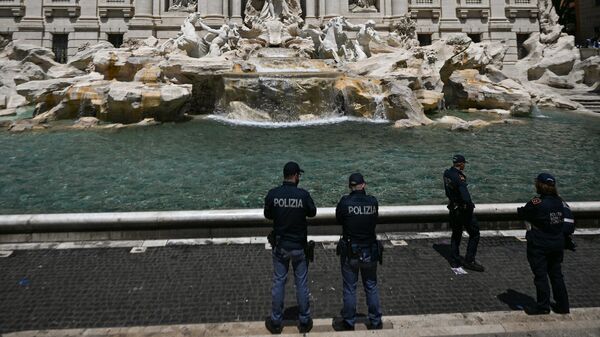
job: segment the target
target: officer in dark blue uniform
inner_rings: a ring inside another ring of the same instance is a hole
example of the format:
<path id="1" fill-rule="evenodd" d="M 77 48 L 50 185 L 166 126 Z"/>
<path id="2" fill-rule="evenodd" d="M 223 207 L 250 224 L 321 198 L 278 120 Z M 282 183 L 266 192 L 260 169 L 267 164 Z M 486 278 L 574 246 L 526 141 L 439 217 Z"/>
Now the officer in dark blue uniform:
<path id="1" fill-rule="evenodd" d="M 478 223 L 473 211 L 475 206 L 471 199 L 468 189 L 467 179 L 463 171 L 467 162 L 464 156 L 456 154 L 453 158 L 453 166 L 445 171 L 443 175 L 446 196 L 449 200 L 448 208 L 450 213 L 450 226 L 452 230 L 451 243 L 451 251 L 452 267 L 458 267 L 462 265 L 465 268 L 476 271 L 483 272 L 485 267 L 476 262 L 475 258 L 480 237 L 480 232 Z M 464 228 L 469 235 L 469 238 L 464 263 L 460 259 L 459 248 Z"/>
<path id="2" fill-rule="evenodd" d="M 282 185 L 269 191 L 265 199 L 264 216 L 274 221 L 273 231 L 269 238 L 273 247 L 272 254 L 273 265 L 272 304 L 272 313 L 265 323 L 268 330 L 274 334 L 281 333 L 282 329 L 283 312 L 285 289 L 290 261 L 293 266 L 299 312 L 299 329 L 301 333 L 310 331 L 313 324 L 310 313 L 309 304 L 308 273 L 308 267 L 304 249 L 307 244 L 307 224 L 306 217 L 315 217 L 317 209 L 308 191 L 297 187 L 303 171 L 296 162 L 288 162 L 283 168 L 284 181 Z"/>
<path id="3" fill-rule="evenodd" d="M 334 330 L 353 330 L 356 319 L 356 291 L 359 273 L 360 272 L 368 306 L 369 329 L 382 329 L 382 319 L 377 284 L 377 263 L 381 258 L 382 248 L 377 240 L 375 232 L 378 214 L 378 203 L 376 198 L 366 194 L 365 188 L 366 184 L 363 177 L 360 173 L 354 173 L 349 178 L 350 194 L 342 197 L 336 208 L 336 220 L 342 227 L 343 234 L 338 245 L 338 253 L 341 258 L 341 269 L 343 281 L 343 308 L 341 312 L 342 320 L 334 320 Z"/>
<path id="4" fill-rule="evenodd" d="M 547 281 L 549 277 L 556 304 L 552 309 L 557 313 L 566 314 L 570 311 L 567 291 L 561 269 L 564 254 L 565 242 L 574 231 L 574 219 L 568 205 L 559 197 L 556 187 L 556 179 L 548 173 L 540 173 L 535 180 L 536 190 L 539 196 L 533 198 L 523 207 L 517 209 L 519 217 L 527 222 L 528 229 L 526 234 L 527 244 L 527 256 L 534 278 L 537 294 L 537 305 L 532 308 L 526 308 L 526 312 L 533 315 L 546 314 L 550 313 L 550 287 Z"/>

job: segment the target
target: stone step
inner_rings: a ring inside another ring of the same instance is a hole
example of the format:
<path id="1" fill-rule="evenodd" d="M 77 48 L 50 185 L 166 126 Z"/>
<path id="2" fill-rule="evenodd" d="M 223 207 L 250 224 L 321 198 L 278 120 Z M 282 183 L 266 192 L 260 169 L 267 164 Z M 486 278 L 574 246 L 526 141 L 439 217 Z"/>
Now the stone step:
<path id="1" fill-rule="evenodd" d="M 596 102 L 600 101 L 600 96 L 580 97 L 582 96 L 566 96 L 570 99 L 576 101 L 585 101 Z"/>
<path id="2" fill-rule="evenodd" d="M 561 315 L 553 314 L 537 316 L 528 316 L 521 311 L 484 312 L 423 315 L 385 316 L 383 330 L 367 330 L 363 324 L 357 324 L 356 331 L 336 332 L 331 327 L 331 319 L 315 319 L 310 336 L 321 337 L 337 336 L 342 337 L 407 337 L 422 336 L 439 337 L 462 336 L 485 337 L 524 337 L 528 336 L 545 337 L 583 337 L 596 336 L 600 328 L 600 320 L 599 307 L 571 309 L 570 315 Z M 22 331 L 14 332 L 2 335 L 6 337 L 55 337 L 78 336 L 135 337 L 171 336 L 204 336 L 227 337 L 241 336 L 264 337 L 271 336 L 262 322 L 238 322 L 203 324 L 149 326 L 102 328 L 84 328 L 61 330 Z M 283 336 L 302 337 L 307 335 L 299 334 L 294 322 L 290 322 L 283 328 Z"/>

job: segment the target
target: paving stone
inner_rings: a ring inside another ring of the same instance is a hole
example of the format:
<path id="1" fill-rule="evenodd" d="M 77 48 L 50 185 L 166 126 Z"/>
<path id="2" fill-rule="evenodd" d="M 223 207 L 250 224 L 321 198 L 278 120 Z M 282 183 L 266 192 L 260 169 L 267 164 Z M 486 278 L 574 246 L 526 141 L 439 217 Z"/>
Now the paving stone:
<path id="1" fill-rule="evenodd" d="M 206 245 L 150 247 L 142 254 L 129 254 L 130 248 L 17 250 L 7 258 L 0 259 L 0 333 L 29 330 L 95 328 L 253 321 L 261 321 L 270 311 L 271 251 L 265 249 L 263 243 L 249 245 Z M 408 315 L 507 310 L 528 304 L 535 295 L 531 272 L 526 260 L 526 244 L 513 237 L 495 238 L 481 238 L 478 259 L 487 268 L 485 273 L 470 272 L 466 275 L 455 275 L 444 256 L 449 250 L 447 238 L 407 240 L 408 245 L 385 249 L 384 266 L 378 267 L 381 302 L 384 315 Z M 563 271 L 573 307 L 600 307 L 600 287 L 595 286 L 600 282 L 600 236 L 577 236 L 578 252 L 566 251 Z M 339 259 L 334 251 L 317 244 L 315 262 L 310 265 L 309 280 L 312 313 L 315 318 L 331 318 L 339 315 L 342 303 Z M 294 320 L 297 315 L 293 282 L 291 274 L 286 289 L 286 319 Z M 363 318 L 367 311 L 363 291 L 359 289 L 358 310 Z"/>

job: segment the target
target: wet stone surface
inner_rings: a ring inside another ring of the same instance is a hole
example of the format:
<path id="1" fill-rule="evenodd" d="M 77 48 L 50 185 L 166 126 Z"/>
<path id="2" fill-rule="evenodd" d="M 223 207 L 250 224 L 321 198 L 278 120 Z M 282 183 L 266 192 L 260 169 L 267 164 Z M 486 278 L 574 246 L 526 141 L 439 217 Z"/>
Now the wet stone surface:
<path id="1" fill-rule="evenodd" d="M 128 248 L 14 251 L 10 257 L 0 259 L 0 333 L 23 330 L 135 326 L 146 325 L 246 321 L 262 320 L 270 311 L 271 252 L 262 245 L 209 245 L 205 246 L 172 246 L 148 249 L 143 253 L 130 255 Z M 516 309 L 531 302 L 535 296 L 532 275 L 526 260 L 525 243 L 513 238 L 481 238 L 478 260 L 486 267 L 486 272 L 455 276 L 443 255 L 448 251 L 449 239 L 421 240 L 408 240 L 408 245 L 386 249 L 383 266 L 379 270 L 380 294 L 384 315 L 440 313 L 505 310 Z M 600 280 L 600 236 L 581 236 L 577 238 L 578 252 L 566 252 L 563 267 L 572 307 L 587 307 L 600 306 L 600 288 L 596 286 Z M 311 309 L 315 318 L 325 318 L 337 316 L 341 307 L 341 280 L 338 257 L 333 249 L 325 249 L 319 243 L 316 253 L 316 262 L 310 266 Z M 290 278 L 286 293 L 286 316 L 292 320 L 296 314 L 293 282 Z M 366 313 L 364 294 L 359 288 L 359 313 Z M 463 252 L 467 242 L 463 239 Z"/>

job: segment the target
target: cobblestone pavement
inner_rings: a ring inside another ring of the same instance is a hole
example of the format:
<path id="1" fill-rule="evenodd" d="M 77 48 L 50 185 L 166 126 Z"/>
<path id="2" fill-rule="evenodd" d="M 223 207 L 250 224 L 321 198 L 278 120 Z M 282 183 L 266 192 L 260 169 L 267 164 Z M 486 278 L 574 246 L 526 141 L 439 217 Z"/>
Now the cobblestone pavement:
<path id="1" fill-rule="evenodd" d="M 47 250 L 16 250 L 10 257 L 0 259 L 0 333 L 23 330 L 186 324 L 261 320 L 269 313 L 270 303 L 271 257 L 263 245 L 207 245 L 203 246 L 171 246 L 147 249 L 146 253 L 130 254 L 130 248 Z M 532 301 L 535 294 L 531 273 L 526 260 L 525 243 L 509 236 L 481 239 L 478 258 L 487 268 L 486 272 L 455 276 L 444 256 L 448 250 L 448 239 L 409 240 L 407 246 L 395 246 L 386 250 L 383 264 L 378 271 L 383 315 L 425 314 L 463 312 L 481 312 L 516 309 Z M 578 236 L 578 252 L 566 252 L 563 267 L 572 307 L 599 307 L 600 300 L 600 236 Z M 325 318 L 337 316 L 341 307 L 341 279 L 338 259 L 332 245 L 318 245 L 315 263 L 310 266 L 311 309 L 315 318 Z M 289 280 L 286 294 L 286 317 L 295 318 L 293 281 Z M 359 294 L 359 312 L 366 313 L 362 290 Z"/>

